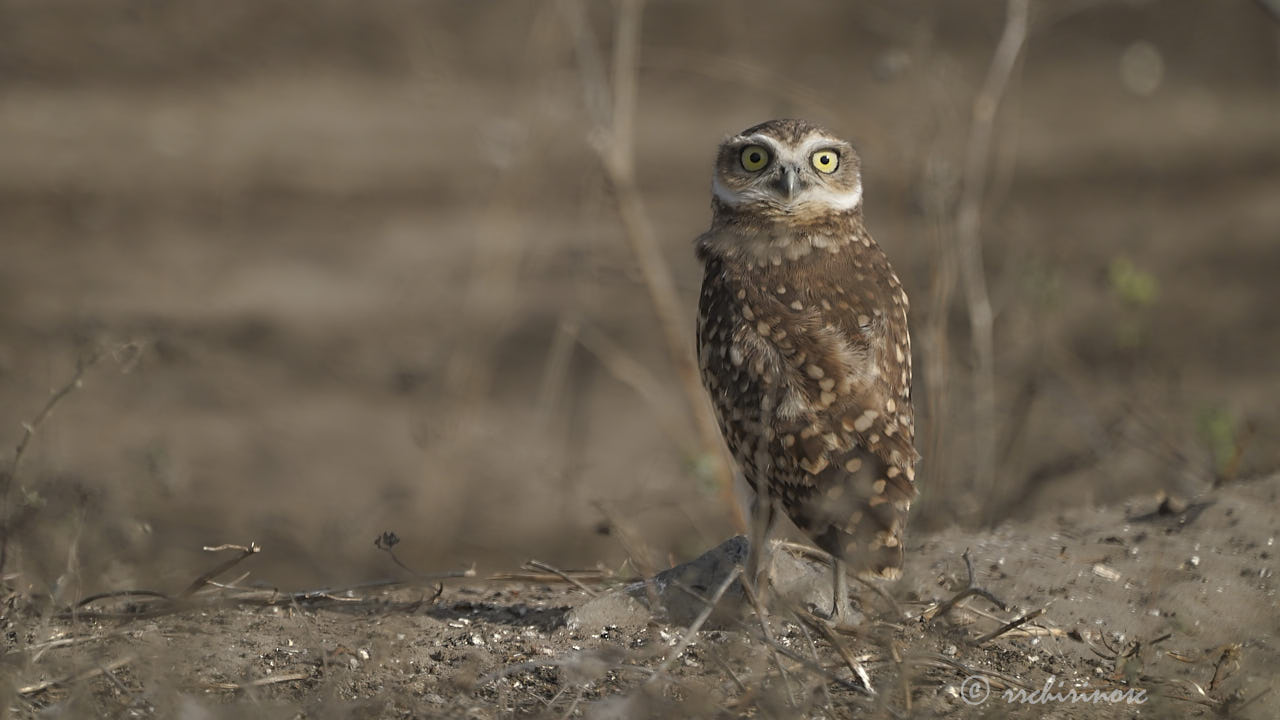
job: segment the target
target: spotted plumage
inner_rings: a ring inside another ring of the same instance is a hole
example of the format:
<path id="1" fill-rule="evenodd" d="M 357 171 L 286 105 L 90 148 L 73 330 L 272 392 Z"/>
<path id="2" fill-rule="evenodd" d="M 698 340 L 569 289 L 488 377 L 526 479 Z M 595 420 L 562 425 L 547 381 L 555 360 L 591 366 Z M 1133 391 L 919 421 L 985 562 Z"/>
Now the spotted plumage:
<path id="1" fill-rule="evenodd" d="M 860 163 L 851 145 L 821 128 L 801 120 L 776 120 L 752 127 L 724 141 L 718 151 L 713 188 L 711 228 L 696 241 L 697 254 L 705 268 L 698 317 L 697 347 L 701 373 L 729 447 L 756 494 L 777 502 L 799 528 L 838 560 L 837 583 L 842 581 L 841 563 L 863 578 L 893 578 L 901 574 L 905 517 L 916 494 L 908 299 L 888 260 L 863 225 Z"/>

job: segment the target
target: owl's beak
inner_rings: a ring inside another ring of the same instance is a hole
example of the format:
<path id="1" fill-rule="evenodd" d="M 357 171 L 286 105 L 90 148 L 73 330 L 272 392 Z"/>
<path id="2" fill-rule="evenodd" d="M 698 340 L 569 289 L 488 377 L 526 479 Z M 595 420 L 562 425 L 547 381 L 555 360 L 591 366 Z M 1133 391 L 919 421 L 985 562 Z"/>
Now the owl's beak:
<path id="1" fill-rule="evenodd" d="M 786 165 L 781 168 L 781 173 L 775 180 L 773 184 L 777 192 L 785 199 L 789 201 L 794 198 L 799 187 L 799 181 L 797 169 L 789 165 Z"/>

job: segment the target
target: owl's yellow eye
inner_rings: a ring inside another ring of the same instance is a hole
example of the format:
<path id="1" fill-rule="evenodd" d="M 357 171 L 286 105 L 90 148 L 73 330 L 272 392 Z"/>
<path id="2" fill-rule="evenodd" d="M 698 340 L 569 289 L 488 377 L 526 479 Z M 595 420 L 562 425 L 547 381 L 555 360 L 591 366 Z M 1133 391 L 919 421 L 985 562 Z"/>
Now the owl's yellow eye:
<path id="1" fill-rule="evenodd" d="M 764 168 L 769 163 L 769 153 L 764 147 L 757 145 L 750 145 L 743 149 L 741 156 L 741 164 L 744 169 L 751 172 L 755 172 Z"/>
<path id="2" fill-rule="evenodd" d="M 823 173 L 829 174 L 835 172 L 839 165 L 839 157 L 838 153 L 832 150 L 819 150 L 811 155 L 811 163 L 815 169 Z"/>

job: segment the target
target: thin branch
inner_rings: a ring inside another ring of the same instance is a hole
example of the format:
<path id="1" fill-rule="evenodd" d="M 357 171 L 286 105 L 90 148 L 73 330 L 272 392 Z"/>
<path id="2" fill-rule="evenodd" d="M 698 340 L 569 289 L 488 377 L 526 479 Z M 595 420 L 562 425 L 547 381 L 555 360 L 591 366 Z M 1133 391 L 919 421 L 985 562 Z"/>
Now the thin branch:
<path id="1" fill-rule="evenodd" d="M 42 681 L 34 684 L 21 687 L 17 691 L 20 696 L 28 696 L 40 693 L 53 688 L 75 684 L 96 677 L 113 672 L 133 662 L 134 657 L 125 657 L 116 660 L 104 666 L 99 666 L 84 672 L 62 678 Z"/>
<path id="2" fill-rule="evenodd" d="M 93 603 L 99 600 L 120 598 L 139 597 L 154 599 L 158 599 L 168 601 L 173 598 L 161 592 L 143 589 L 125 589 L 98 593 L 84 598 L 77 602 L 75 607 L 79 608 Z"/>
<path id="3" fill-rule="evenodd" d="M 1005 634 L 1043 614 L 1044 608 L 1040 608 L 1007 623 L 998 629 L 980 637 L 972 642 L 976 645 L 981 645 Z"/>
<path id="4" fill-rule="evenodd" d="M 741 566 L 735 566 L 709 599 L 702 611 L 690 626 L 680 641 L 671 651 L 655 671 L 655 677 L 664 675 L 677 658 L 682 655 L 711 614 L 730 585 L 738 578 L 742 571 Z"/>
<path id="5" fill-rule="evenodd" d="M 1019 679 L 988 667 L 981 668 L 969 666 L 939 653 L 930 653 L 914 654 L 903 659 L 906 664 L 918 666 L 930 666 L 957 670 L 968 678 L 977 675 L 985 677 L 995 685 L 1011 688 L 1015 687 L 1030 691 L 1032 686 Z"/>
<path id="6" fill-rule="evenodd" d="M 966 154 L 957 219 L 957 246 L 970 323 L 975 364 L 974 401 L 974 425 L 977 433 L 975 471 L 975 487 L 981 495 L 989 495 L 996 487 L 996 430 L 993 315 L 983 263 L 981 229 L 981 211 L 988 178 L 996 114 L 1011 75 L 1023 49 L 1027 32 L 1030 0 L 1008 0 L 1005 25 L 983 84 L 973 104 L 971 130 Z"/>
<path id="7" fill-rule="evenodd" d="M 796 662 L 812 672 L 819 675 L 829 682 L 867 697 L 871 697 L 869 691 L 862 685 L 838 676 L 831 672 L 821 665 L 813 662 L 804 656 L 776 641 L 761 636 L 757 638 L 769 646 L 778 653 Z M 796 707 L 793 701 L 792 707 Z"/>
<path id="8" fill-rule="evenodd" d="M 801 619 L 799 610 L 792 614 L 797 619 L 799 629 L 801 630 L 810 649 L 811 654 L 815 663 L 821 664 L 821 658 L 819 655 L 816 644 L 806 626 L 806 623 Z M 835 712 L 832 699 L 828 685 L 823 682 L 822 689 L 826 709 L 830 715 L 834 716 Z"/>
<path id="9" fill-rule="evenodd" d="M 669 266 L 663 256 L 637 186 L 634 170 L 634 118 L 638 88 L 638 68 L 643 0 L 620 0 L 615 21 L 612 92 L 605 85 L 602 63 L 584 16 L 582 4 L 573 0 L 562 0 L 561 6 L 574 41 L 574 48 L 589 112 L 595 125 L 593 145 L 609 183 L 632 255 L 640 269 L 696 427 L 701 452 L 716 459 L 714 474 L 738 531 L 746 532 L 748 525 L 734 496 L 731 467 L 720 442 L 718 427 L 705 398 L 689 342 L 690 330 Z M 603 117 L 601 98 L 613 97 L 610 117 Z"/>
<path id="10" fill-rule="evenodd" d="M 781 660 L 779 647 L 774 638 L 768 624 L 768 616 L 759 595 L 755 590 L 754 578 L 748 578 L 742 585 L 744 593 L 755 610 L 756 617 L 760 625 L 761 635 L 766 643 L 770 645 L 773 652 L 775 666 L 777 667 L 786 692 L 789 706 L 795 709 L 796 705 L 793 688 L 788 674 Z"/>
<path id="11" fill-rule="evenodd" d="M 3 499 L 0 505 L 0 573 L 6 565 L 9 540 L 11 495 L 12 488 L 17 479 L 22 461 L 33 436 L 59 403 L 74 391 L 82 387 L 84 375 L 106 354 L 102 349 L 97 349 L 78 360 L 76 370 L 70 380 L 63 386 L 52 393 L 46 403 L 32 421 L 22 423 L 23 434 L 16 447 L 8 471 L 0 474 L 0 495 Z"/>
<path id="12" fill-rule="evenodd" d="M 240 692 L 255 688 L 263 687 L 276 684 L 310 679 L 314 675 L 309 671 L 299 671 L 255 679 L 244 683 L 226 683 L 216 682 L 204 683 L 200 687 L 207 690 L 218 690 Z"/>
<path id="13" fill-rule="evenodd" d="M 636 110 L 638 90 L 639 45 L 641 34 L 644 0 L 620 0 L 617 4 L 617 15 L 614 27 L 613 62 L 613 95 L 612 128 L 609 147 L 616 173 L 620 176 L 634 178 L 634 119 Z"/>
<path id="14" fill-rule="evenodd" d="M 572 584 L 580 589 L 588 595 L 592 597 L 598 596 L 597 592 L 566 573 L 548 564 L 535 559 L 531 559 L 525 563 L 525 567 L 546 571 L 558 576 L 564 580 Z"/>
<path id="15" fill-rule="evenodd" d="M 828 643 L 833 647 L 849 669 L 851 673 L 861 681 L 866 691 L 870 695 L 877 694 L 871 683 L 869 675 L 864 667 L 853 655 L 840 639 L 836 632 L 824 622 L 808 613 L 797 612 L 795 617 L 803 623 L 812 627 L 821 634 Z"/>
<path id="16" fill-rule="evenodd" d="M 997 606 L 1002 610 L 1009 610 L 1008 605 L 990 592 L 977 585 L 976 577 L 973 567 L 970 551 L 967 547 L 962 556 L 965 563 L 968 577 L 966 588 L 932 610 L 921 614 L 926 621 L 947 613 L 961 601 L 975 595 L 983 597 Z"/>
<path id="17" fill-rule="evenodd" d="M 600 362 L 604 369 L 617 380 L 631 388 L 648 406 L 670 440 L 680 448 L 682 452 L 690 453 L 698 449 L 689 442 L 688 425 L 670 403 L 671 397 L 665 385 L 647 368 L 614 342 L 589 324 L 578 327 L 577 342 Z"/>
<path id="18" fill-rule="evenodd" d="M 238 550 L 239 554 L 215 566 L 198 577 L 183 591 L 176 597 L 180 600 L 187 598 L 206 585 L 208 581 L 222 574 L 250 556 L 259 553 L 262 548 L 255 543 L 251 543 L 247 546 L 233 545 L 223 545 L 211 547 L 207 546 L 203 549 L 208 552 L 218 552 L 228 550 Z"/>

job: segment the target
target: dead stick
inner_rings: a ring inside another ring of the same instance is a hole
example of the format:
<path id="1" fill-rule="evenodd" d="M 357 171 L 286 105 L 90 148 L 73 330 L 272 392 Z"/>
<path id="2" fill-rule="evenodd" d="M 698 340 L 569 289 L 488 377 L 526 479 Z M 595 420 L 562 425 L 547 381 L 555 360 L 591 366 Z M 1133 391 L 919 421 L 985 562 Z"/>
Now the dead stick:
<path id="1" fill-rule="evenodd" d="M 963 172 L 961 192 L 957 214 L 956 236 L 960 270 L 968 307 L 972 346 L 975 362 L 974 392 L 975 424 L 979 429 L 975 475 L 985 486 L 977 489 L 985 496 L 996 490 L 996 433 L 993 313 L 984 269 L 982 240 L 980 236 L 982 204 L 986 189 L 996 114 L 1010 77 L 1022 51 L 1027 32 L 1030 0 L 1008 0 L 1005 25 L 982 86 L 973 104 L 972 122 Z"/>
<path id="2" fill-rule="evenodd" d="M 702 452 L 714 458 L 717 483 L 739 532 L 746 532 L 748 524 L 734 496 L 731 466 L 721 446 L 718 427 L 704 396 L 689 340 L 689 331 L 671 270 L 663 256 L 637 186 L 634 169 L 633 126 L 636 103 L 643 0 L 620 1 L 615 24 L 612 94 L 607 86 L 599 54 L 586 21 L 582 3 L 562 0 L 561 5 L 575 44 L 574 49 L 588 109 L 596 126 L 594 146 L 610 187 L 632 253 L 640 269 L 696 427 Z M 613 100 L 611 109 L 604 108 L 609 97 Z"/>
<path id="3" fill-rule="evenodd" d="M 167 601 L 172 599 L 167 595 L 156 591 L 141 589 L 129 589 L 104 592 L 91 595 L 83 599 L 76 603 L 75 607 L 81 607 L 103 599 L 134 597 L 139 597 L 157 599 Z"/>
<path id="4" fill-rule="evenodd" d="M 76 370 L 72 377 L 64 386 L 53 392 L 47 402 L 32 421 L 22 423 L 23 434 L 17 445 L 8 471 L 0 476 L 0 496 L 3 500 L 0 509 L 0 572 L 5 567 L 9 540 L 9 516 L 12 486 L 16 482 L 22 461 L 30 442 L 38 429 L 49 416 L 57 404 L 75 390 L 81 387 L 85 373 L 100 360 L 104 353 L 100 350 L 96 350 L 78 361 Z"/>
<path id="5" fill-rule="evenodd" d="M 833 630 L 825 623 L 813 617 L 808 613 L 802 613 L 796 612 L 796 616 L 804 623 L 812 627 L 823 636 L 826 641 L 834 648 L 854 676 L 858 678 L 863 683 L 868 694 L 875 695 L 875 691 L 871 684 L 869 675 L 863 666 L 856 659 Z"/>
<path id="6" fill-rule="evenodd" d="M 248 557 L 261 551 L 261 547 L 254 542 L 247 546 L 231 545 L 224 545 L 213 547 L 205 547 L 205 551 L 214 552 L 231 549 L 239 550 L 240 554 L 214 567 L 197 578 L 183 591 L 177 595 L 177 599 L 185 599 L 206 585 L 208 580 L 212 579 L 225 572 Z"/>
<path id="7" fill-rule="evenodd" d="M 979 638 L 972 642 L 976 645 L 981 645 L 1006 633 L 1038 617 L 1044 613 L 1044 609 L 1041 608 L 1026 614 Z"/>
<path id="8" fill-rule="evenodd" d="M 748 600 L 755 610 L 757 618 L 761 628 L 761 632 L 766 642 L 773 650 L 774 660 L 787 693 L 789 707 L 795 708 L 796 704 L 793 690 L 788 673 L 782 663 L 778 644 L 776 643 L 768 626 L 768 616 L 758 594 L 755 590 L 752 582 L 743 582 L 742 587 Z"/>
<path id="9" fill-rule="evenodd" d="M 22 696 L 28 696 L 40 693 L 53 688 L 81 682 L 104 674 L 113 672 L 131 663 L 135 658 L 128 656 L 116 660 L 104 666 L 97 667 L 79 674 L 53 680 L 47 680 L 19 688 L 17 693 Z"/>
<path id="10" fill-rule="evenodd" d="M 730 585 L 738 578 L 742 571 L 741 566 L 735 566 L 716 590 L 706 604 L 703 610 L 689 627 L 686 633 L 655 671 L 655 676 L 662 675 L 666 673 L 674 661 L 686 650 L 696 634 L 714 610 L 716 606 Z"/>
<path id="11" fill-rule="evenodd" d="M 800 617 L 799 611 L 793 611 L 793 615 L 798 621 L 798 626 L 802 632 L 809 647 L 814 662 L 821 664 L 821 659 L 818 653 L 817 647 L 805 623 Z M 823 683 L 822 690 L 827 711 L 830 715 L 834 716 L 835 714 L 832 698 L 827 684 Z"/>
<path id="12" fill-rule="evenodd" d="M 526 566 L 552 573 L 577 587 L 592 597 L 598 596 L 598 593 L 581 582 L 562 571 L 548 564 L 542 562 L 535 559 L 531 559 L 526 564 Z"/>

